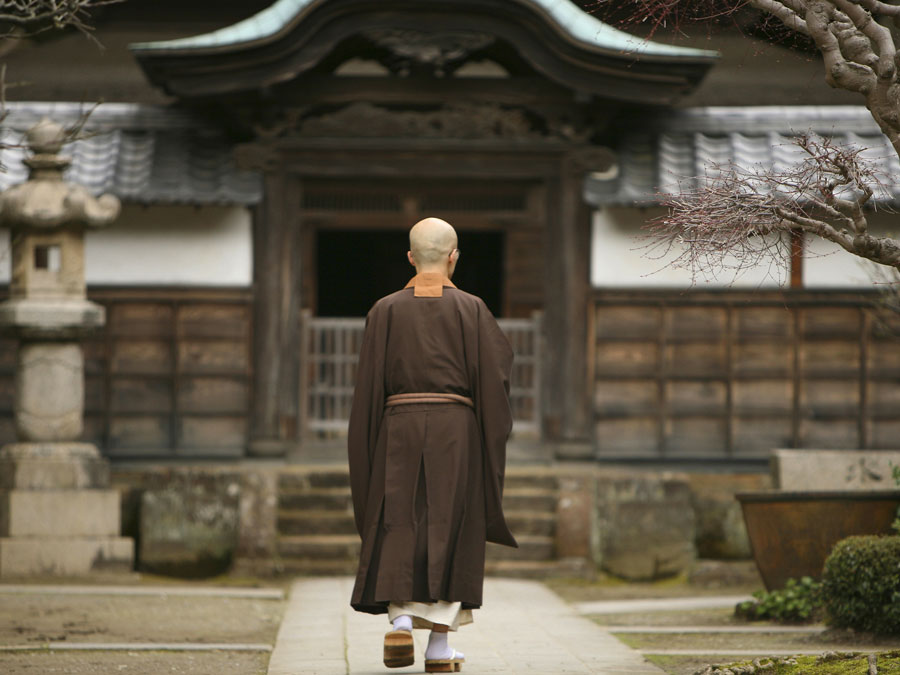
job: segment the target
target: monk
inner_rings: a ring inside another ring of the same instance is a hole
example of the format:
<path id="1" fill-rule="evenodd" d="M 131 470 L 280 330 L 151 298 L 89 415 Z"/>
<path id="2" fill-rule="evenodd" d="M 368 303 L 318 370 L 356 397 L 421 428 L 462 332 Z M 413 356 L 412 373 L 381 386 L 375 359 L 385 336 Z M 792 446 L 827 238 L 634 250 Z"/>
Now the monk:
<path id="1" fill-rule="evenodd" d="M 393 626 L 384 639 L 384 664 L 392 668 L 414 664 L 413 628 L 431 629 L 425 655 L 425 672 L 459 672 L 465 655 L 449 647 L 446 633 L 472 621 L 472 610 L 481 607 L 486 540 L 514 547 L 518 545 L 507 527 L 501 505 L 505 466 L 505 446 L 512 424 L 508 397 L 512 352 L 508 341 L 482 300 L 456 288 L 451 281 L 459 256 L 456 233 L 449 223 L 428 217 L 411 228 L 408 258 L 417 273 L 404 289 L 378 300 L 367 316 L 349 425 L 348 454 L 355 523 L 362 541 L 359 565 L 350 605 L 357 611 L 387 615 Z"/>

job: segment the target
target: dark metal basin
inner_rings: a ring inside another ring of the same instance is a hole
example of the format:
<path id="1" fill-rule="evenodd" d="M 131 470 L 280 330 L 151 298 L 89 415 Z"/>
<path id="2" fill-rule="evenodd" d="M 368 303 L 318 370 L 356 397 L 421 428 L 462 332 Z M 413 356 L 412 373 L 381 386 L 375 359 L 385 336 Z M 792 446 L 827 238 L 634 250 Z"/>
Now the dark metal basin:
<path id="1" fill-rule="evenodd" d="M 740 493 L 735 496 L 740 502 L 756 564 L 767 589 L 772 590 L 784 587 L 787 579 L 807 576 L 820 579 L 824 562 L 834 545 L 843 538 L 853 535 L 876 534 L 892 534 L 891 525 L 900 506 L 900 490 L 886 491 L 851 491 L 787 492 L 775 491 Z"/>

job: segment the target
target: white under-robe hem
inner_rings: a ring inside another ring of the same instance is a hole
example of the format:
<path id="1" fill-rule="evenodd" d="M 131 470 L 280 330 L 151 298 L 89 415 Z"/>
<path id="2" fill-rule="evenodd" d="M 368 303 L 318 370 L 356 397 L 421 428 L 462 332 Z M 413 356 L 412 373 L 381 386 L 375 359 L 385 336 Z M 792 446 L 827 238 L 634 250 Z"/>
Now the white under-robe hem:
<path id="1" fill-rule="evenodd" d="M 388 608 L 388 618 L 392 623 L 398 616 L 411 615 L 414 629 L 432 629 L 434 624 L 447 625 L 451 631 L 457 631 L 459 627 L 473 622 L 472 609 L 461 609 L 461 602 L 438 601 L 434 603 L 411 602 L 401 603 L 389 603 Z"/>

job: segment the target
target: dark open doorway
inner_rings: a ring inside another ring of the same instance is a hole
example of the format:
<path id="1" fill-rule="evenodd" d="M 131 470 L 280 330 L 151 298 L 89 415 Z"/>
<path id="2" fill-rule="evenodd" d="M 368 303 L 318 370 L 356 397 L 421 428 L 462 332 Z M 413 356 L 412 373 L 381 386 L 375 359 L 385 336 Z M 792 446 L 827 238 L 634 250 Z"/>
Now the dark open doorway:
<path id="1" fill-rule="evenodd" d="M 364 316 L 377 299 L 404 287 L 415 272 L 406 259 L 408 247 L 408 233 L 404 230 L 319 230 L 317 234 L 317 315 L 322 316 Z M 503 316 L 504 238 L 503 232 L 463 231 L 458 233 L 461 255 L 453 280 L 460 289 L 480 296 L 495 316 Z"/>

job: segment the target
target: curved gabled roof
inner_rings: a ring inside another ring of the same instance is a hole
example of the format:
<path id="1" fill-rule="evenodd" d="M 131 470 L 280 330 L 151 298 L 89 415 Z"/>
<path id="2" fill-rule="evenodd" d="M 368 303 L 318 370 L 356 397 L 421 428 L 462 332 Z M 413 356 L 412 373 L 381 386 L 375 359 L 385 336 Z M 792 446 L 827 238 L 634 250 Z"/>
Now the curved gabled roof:
<path id="1" fill-rule="evenodd" d="M 517 3 L 530 6 L 543 13 L 572 39 L 587 47 L 632 55 L 711 59 L 718 58 L 718 52 L 670 45 L 642 39 L 608 25 L 580 9 L 569 0 L 509 0 Z M 328 0 L 278 0 L 273 5 L 242 21 L 215 31 L 190 37 L 165 41 L 135 43 L 129 46 L 135 52 L 148 51 L 197 50 L 239 46 L 276 39 L 294 23 L 302 19 L 304 12 Z"/>
<path id="2" fill-rule="evenodd" d="M 512 46 L 528 64 L 551 81 L 578 92 L 625 101 L 670 103 L 697 85 L 718 56 L 717 52 L 667 45 L 640 39 L 603 23 L 567 0 L 280 0 L 248 19 L 210 33 L 176 40 L 132 44 L 131 49 L 153 83 L 182 98 L 214 96 L 260 88 L 295 79 L 313 68 L 344 40 L 371 28 L 411 30 L 431 34 L 444 32 L 489 34 Z"/>

